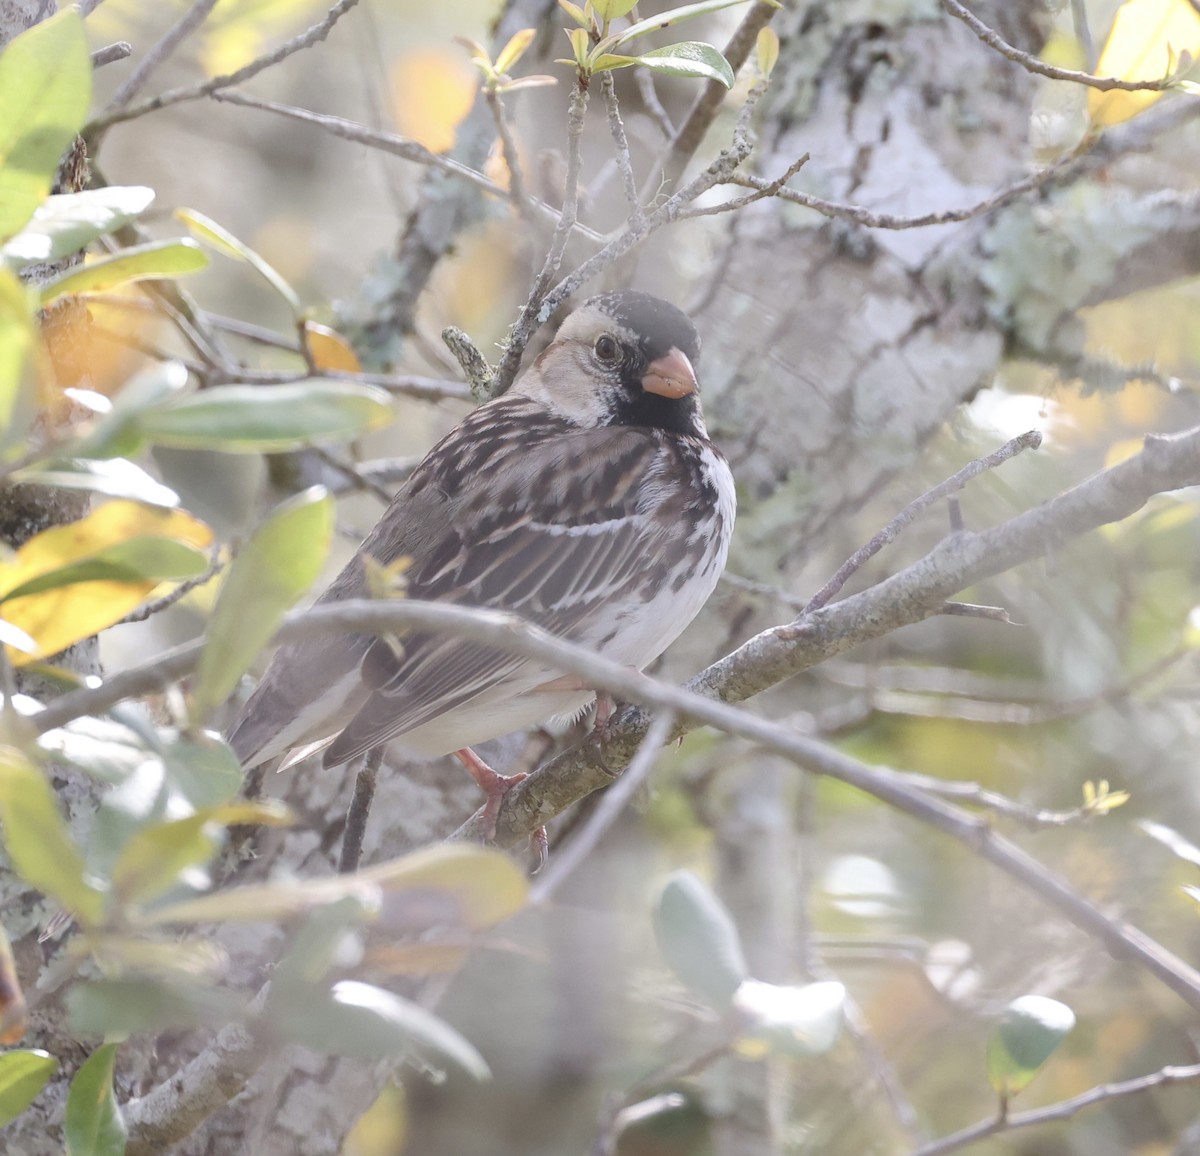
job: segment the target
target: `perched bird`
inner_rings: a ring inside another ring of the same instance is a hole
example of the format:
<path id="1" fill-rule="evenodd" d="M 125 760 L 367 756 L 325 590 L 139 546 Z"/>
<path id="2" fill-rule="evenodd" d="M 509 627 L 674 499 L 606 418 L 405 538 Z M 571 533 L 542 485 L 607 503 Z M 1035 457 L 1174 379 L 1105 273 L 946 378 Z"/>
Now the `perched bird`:
<path id="1" fill-rule="evenodd" d="M 512 611 L 554 634 L 639 670 L 661 654 L 693 619 L 711 593 L 724 567 L 735 515 L 734 485 L 726 460 L 707 438 L 694 368 L 700 344 L 695 328 L 680 309 L 647 293 L 620 290 L 593 297 L 569 315 L 550 344 L 505 395 L 478 408 L 428 452 L 320 603 L 367 596 L 364 556 L 385 566 L 407 558 L 407 596 Z M 324 766 L 337 766 L 392 738 L 427 756 L 456 752 L 487 794 L 491 822 L 512 779 L 495 774 L 469 747 L 555 717 L 577 716 L 593 700 L 594 690 L 535 661 L 440 633 L 408 633 L 400 646 L 366 635 L 331 636 L 282 646 L 227 735 L 246 767 L 290 753 L 310 754 L 324 746 Z"/>

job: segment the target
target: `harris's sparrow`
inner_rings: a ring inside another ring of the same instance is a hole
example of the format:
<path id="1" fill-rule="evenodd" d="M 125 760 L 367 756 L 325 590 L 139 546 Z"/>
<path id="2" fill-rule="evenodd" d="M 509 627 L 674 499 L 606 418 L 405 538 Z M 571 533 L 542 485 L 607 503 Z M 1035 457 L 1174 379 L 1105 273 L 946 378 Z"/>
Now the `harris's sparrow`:
<path id="1" fill-rule="evenodd" d="M 618 291 L 591 298 L 564 320 L 555 338 L 507 394 L 478 408 L 427 453 L 354 557 L 319 600 L 327 602 L 367 595 L 364 555 L 385 566 L 404 558 L 409 596 L 512 611 L 549 631 L 639 670 L 658 657 L 694 618 L 711 593 L 724 567 L 735 515 L 734 485 L 726 460 L 707 438 L 694 369 L 700 341 L 690 320 L 677 307 L 643 292 Z M 457 753 L 487 793 L 492 817 L 510 781 L 491 772 L 467 747 L 558 716 L 578 715 L 595 695 L 550 667 L 448 635 L 409 633 L 400 647 L 365 635 L 333 636 L 282 646 L 227 735 L 245 766 L 325 748 L 324 766 L 337 766 L 392 738 L 425 755 Z"/>

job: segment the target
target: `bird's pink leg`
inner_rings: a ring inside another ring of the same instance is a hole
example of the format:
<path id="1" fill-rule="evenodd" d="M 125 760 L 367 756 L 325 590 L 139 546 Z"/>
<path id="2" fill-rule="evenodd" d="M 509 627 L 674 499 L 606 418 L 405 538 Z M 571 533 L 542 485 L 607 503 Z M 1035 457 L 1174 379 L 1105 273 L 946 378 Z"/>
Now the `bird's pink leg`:
<path id="1" fill-rule="evenodd" d="M 453 752 L 486 795 L 486 801 L 482 820 L 488 839 L 494 841 L 496 833 L 499 810 L 508 791 L 529 776 L 523 772 L 508 776 L 500 775 L 484 762 L 470 747 Z M 544 866 L 548 856 L 548 838 L 545 826 L 541 826 L 529 837 L 537 857 L 537 863 L 533 870 L 534 875 Z"/>
<path id="2" fill-rule="evenodd" d="M 489 766 L 468 746 L 454 752 L 456 758 L 461 762 L 484 793 L 486 797 L 483 818 L 486 833 L 489 840 L 494 840 L 495 836 L 499 810 L 505 796 L 513 787 L 529 776 L 524 772 L 509 776 L 500 775 Z"/>

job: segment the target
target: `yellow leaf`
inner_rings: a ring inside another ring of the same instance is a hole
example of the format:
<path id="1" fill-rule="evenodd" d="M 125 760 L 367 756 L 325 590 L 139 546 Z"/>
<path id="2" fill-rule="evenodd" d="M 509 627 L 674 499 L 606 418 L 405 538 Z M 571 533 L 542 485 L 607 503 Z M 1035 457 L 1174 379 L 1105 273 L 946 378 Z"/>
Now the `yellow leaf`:
<path id="1" fill-rule="evenodd" d="M 757 38 L 757 60 L 760 74 L 764 78 L 769 77 L 778 59 L 780 46 L 778 34 L 771 27 L 764 27 L 759 32 Z"/>
<path id="2" fill-rule="evenodd" d="M 162 537 L 203 549 L 212 541 L 212 531 L 204 524 L 183 511 L 158 508 L 131 501 L 111 501 L 79 521 L 52 528 L 34 536 L 19 549 L 11 561 L 0 564 L 0 597 L 43 575 L 110 547 L 142 537 Z M 38 657 L 52 655 L 116 623 L 137 606 L 161 583 L 151 580 L 134 581 L 100 580 L 81 582 L 14 599 L 0 608 L 0 617 L 34 637 L 40 648 L 36 656 L 9 649 L 9 658 L 16 665 L 23 665 Z"/>
<path id="3" fill-rule="evenodd" d="M 408 1130 L 407 1106 L 403 1086 L 393 1084 L 384 1089 L 374 1103 L 358 1121 L 346 1137 L 342 1151 L 344 1156 L 393 1156 L 404 1149 Z"/>
<path id="4" fill-rule="evenodd" d="M 1166 76 L 1173 61 L 1186 51 L 1194 58 L 1200 54 L 1200 16 L 1188 0 L 1126 0 L 1117 13 L 1097 67 L 1097 74 L 1129 80 L 1157 80 Z M 1089 113 L 1095 125 L 1113 125 L 1131 118 L 1155 102 L 1162 93 L 1151 91 L 1128 92 L 1116 90 L 1107 92 L 1089 89 Z"/>
<path id="5" fill-rule="evenodd" d="M 391 84 L 394 118 L 400 132 L 436 152 L 445 151 L 453 145 L 457 126 L 469 110 L 474 98 L 476 73 L 456 56 L 445 52 L 422 50 L 408 53 L 400 57 L 392 69 Z"/>
<path id="6" fill-rule="evenodd" d="M 318 370 L 331 371 L 361 372 L 362 366 L 354 350 L 339 333 L 330 327 L 307 320 L 304 324 L 305 338 L 313 364 Z"/>

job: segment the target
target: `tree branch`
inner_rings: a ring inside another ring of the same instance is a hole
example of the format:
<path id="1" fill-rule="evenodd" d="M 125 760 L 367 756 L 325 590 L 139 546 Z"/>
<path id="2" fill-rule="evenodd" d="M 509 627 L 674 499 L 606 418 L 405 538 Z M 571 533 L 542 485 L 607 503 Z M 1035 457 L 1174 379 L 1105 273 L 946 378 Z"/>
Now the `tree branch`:
<path id="1" fill-rule="evenodd" d="M 1169 1066 L 1157 1072 L 1125 1081 L 1097 1086 L 1073 1098 L 1026 1112 L 988 1120 L 918 1148 L 910 1156 L 940 1156 L 960 1149 L 990 1136 L 1036 1125 L 1067 1119 L 1090 1107 L 1116 1099 L 1157 1088 L 1200 1081 L 1200 1064 L 1186 1066 Z"/>
<path id="2" fill-rule="evenodd" d="M 1169 78 L 1150 81 L 1131 81 L 1113 77 L 1101 77 L 1085 72 L 1057 67 L 1013 46 L 956 0 L 941 0 L 942 7 L 951 15 L 962 21 L 982 41 L 996 52 L 1031 72 L 1051 79 L 1068 81 L 1103 91 L 1117 90 L 1130 92 L 1145 91 L 1164 91 L 1171 82 Z"/>
<path id="3" fill-rule="evenodd" d="M 1010 441 L 993 453 L 972 461 L 952 476 L 913 500 L 846 561 L 810 600 L 804 609 L 806 614 L 825 605 L 840 592 L 848 579 L 866 562 L 894 540 L 919 514 L 941 498 L 960 491 L 976 476 L 999 465 L 1027 449 L 1040 447 L 1042 440 L 1041 432 L 1029 431 Z"/>
<path id="4" fill-rule="evenodd" d="M 153 45 L 134 71 L 119 87 L 107 106 L 109 110 L 122 108 L 139 92 L 152 72 L 167 59 L 181 42 L 204 22 L 219 0 L 194 0 L 182 17 Z"/>
<path id="5" fill-rule="evenodd" d="M 338 0 L 327 12 L 324 18 L 297 36 L 232 73 L 212 78 L 200 84 L 172 89 L 140 103 L 116 109 L 97 118 L 85 127 L 84 134 L 90 138 L 113 125 L 183 102 L 202 98 L 243 82 L 292 55 L 325 39 L 339 20 L 357 4 L 359 0 Z"/>
<path id="6" fill-rule="evenodd" d="M 501 200 L 509 202 L 513 194 L 480 172 L 448 156 L 434 152 L 418 142 L 396 134 L 379 131 L 340 117 L 233 92 L 213 93 L 214 100 L 268 112 L 317 127 L 340 138 L 365 145 L 459 178 Z M 548 221 L 559 222 L 561 213 L 539 199 L 530 195 L 525 198 L 526 206 Z M 601 236 L 585 226 L 575 223 L 572 228 L 595 242 L 604 240 Z"/>
<path id="7" fill-rule="evenodd" d="M 549 664 L 602 690 L 656 710 L 672 709 L 685 720 L 676 734 L 704 723 L 778 752 L 811 772 L 836 778 L 955 838 L 1029 888 L 1117 954 L 1140 964 L 1194 1007 L 1200 1008 L 1200 975 L 1132 926 L 1109 917 L 1013 844 L 993 833 L 984 821 L 920 791 L 890 770 L 868 767 L 812 739 L 728 705 L 744 699 L 838 652 L 936 613 L 950 593 L 1045 553 L 1096 527 L 1127 517 L 1158 493 L 1200 483 L 1200 427 L 1179 435 L 1148 437 L 1140 454 L 1097 474 L 1063 494 L 988 531 L 953 533 L 922 559 L 869 590 L 758 635 L 680 688 L 652 679 L 533 627 L 511 614 L 440 603 L 347 601 L 289 615 L 277 638 L 286 642 L 332 630 L 382 634 L 412 627 L 444 631 Z M 646 711 L 626 710 L 608 731 L 602 753 L 584 747 L 562 755 L 510 790 L 500 811 L 497 837 L 505 845 L 526 837 L 569 804 L 611 781 L 612 772 L 627 766 L 650 727 Z M 142 667 L 111 678 L 102 686 L 65 695 L 30 720 L 40 733 L 180 677 L 196 664 L 203 644 L 196 641 Z M 456 837 L 482 838 L 480 812 L 458 830 Z"/>

